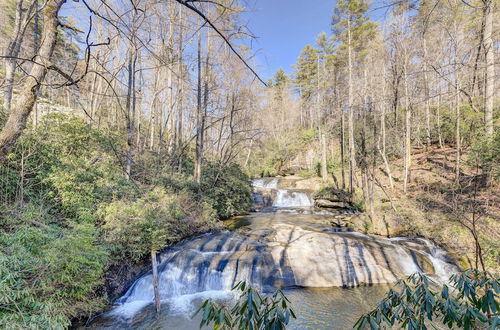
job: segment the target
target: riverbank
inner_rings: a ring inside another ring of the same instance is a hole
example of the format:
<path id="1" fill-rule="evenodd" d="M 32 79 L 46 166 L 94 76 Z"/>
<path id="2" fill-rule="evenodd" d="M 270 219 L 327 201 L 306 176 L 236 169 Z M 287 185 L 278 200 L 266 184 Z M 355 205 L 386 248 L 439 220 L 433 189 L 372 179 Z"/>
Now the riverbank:
<path id="1" fill-rule="evenodd" d="M 403 191 L 401 180 L 403 173 L 403 160 L 394 160 L 390 165 L 393 184 L 392 188 L 385 167 L 381 164 L 375 168 L 379 182 L 374 186 L 373 203 L 373 211 L 369 210 L 370 205 L 364 205 L 366 212 L 350 216 L 349 223 L 358 231 L 392 237 L 397 236 L 420 237 L 428 239 L 457 256 L 460 266 L 464 269 L 475 267 L 475 246 L 470 232 L 466 227 L 472 224 L 473 218 L 482 244 L 486 267 L 493 273 L 500 273 L 500 246 L 498 224 L 500 220 L 500 189 L 499 185 L 484 186 L 483 182 L 484 176 L 476 169 L 468 166 L 465 160 L 462 166 L 460 183 L 455 181 L 455 149 L 447 147 L 434 147 L 427 149 L 416 149 L 412 154 L 413 164 L 410 169 L 410 177 L 407 193 Z M 361 190 L 357 190 L 357 200 L 362 203 L 363 197 Z M 461 156 L 466 160 L 469 155 L 465 153 Z"/>

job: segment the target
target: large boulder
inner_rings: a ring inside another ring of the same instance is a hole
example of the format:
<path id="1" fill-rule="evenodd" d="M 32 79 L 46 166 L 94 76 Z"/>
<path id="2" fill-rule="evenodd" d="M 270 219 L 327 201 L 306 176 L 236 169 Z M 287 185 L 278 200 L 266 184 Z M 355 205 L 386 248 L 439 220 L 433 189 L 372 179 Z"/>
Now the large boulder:
<path id="1" fill-rule="evenodd" d="M 341 201 L 333 201 L 326 199 L 315 199 L 315 206 L 323 208 L 334 208 L 347 209 L 351 208 L 351 204 L 349 202 Z"/>

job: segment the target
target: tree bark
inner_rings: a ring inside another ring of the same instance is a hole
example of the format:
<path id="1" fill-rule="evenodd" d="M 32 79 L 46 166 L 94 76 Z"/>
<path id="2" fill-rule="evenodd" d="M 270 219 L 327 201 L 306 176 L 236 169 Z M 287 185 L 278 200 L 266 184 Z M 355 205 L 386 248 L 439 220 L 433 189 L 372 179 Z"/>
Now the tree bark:
<path id="1" fill-rule="evenodd" d="M 183 139 L 182 135 L 183 123 L 184 92 L 183 79 L 183 30 L 184 28 L 182 24 L 183 8 L 182 4 L 179 7 L 179 21 L 181 22 L 181 26 L 179 28 L 178 62 L 178 98 L 177 119 L 176 130 L 178 157 L 178 171 L 180 172 L 182 169 L 182 159 L 183 155 L 182 150 Z"/>
<path id="2" fill-rule="evenodd" d="M 153 250 L 151 250 L 152 271 L 153 279 L 154 298 L 156 311 L 157 315 L 160 311 L 161 305 L 161 299 L 159 289 L 158 271 L 157 267 L 157 263 L 156 252 Z"/>
<path id="3" fill-rule="evenodd" d="M 348 142 L 349 150 L 349 191 L 351 194 L 351 199 L 354 192 L 354 179 L 356 164 L 355 156 L 354 127 L 353 94 L 352 62 L 351 31 L 351 17 L 349 14 L 347 21 L 348 26 L 347 30 L 348 34 L 348 80 L 349 78 L 348 87 L 348 124 L 349 138 Z"/>
<path id="4" fill-rule="evenodd" d="M 438 138 L 439 148 L 443 148 L 442 136 L 441 127 L 441 114 L 440 116 L 441 100 L 442 96 L 441 95 L 441 84 L 439 80 L 439 77 L 437 77 L 437 86 L 438 96 L 436 110 L 436 114 L 437 128 Z"/>
<path id="5" fill-rule="evenodd" d="M 15 16 L 13 36 L 11 39 L 7 48 L 7 58 L 5 59 L 4 104 L 3 102 L 4 111 L 9 112 L 11 109 L 12 98 L 15 74 L 17 62 L 16 58 L 19 54 L 26 29 L 29 23 L 29 19 L 33 10 L 37 10 L 37 1 L 33 1 L 27 9 L 23 9 L 24 0 L 17 0 L 15 8 Z M 38 51 L 36 41 L 35 44 L 35 55 Z"/>
<path id="6" fill-rule="evenodd" d="M 461 144 L 460 123 L 460 82 L 458 70 L 458 64 L 459 58 L 458 58 L 459 36 L 459 31 L 456 16 L 453 23 L 455 35 L 454 46 L 454 63 L 453 68 L 454 70 L 455 88 L 454 94 L 455 98 L 455 121 L 456 129 L 455 133 L 456 147 L 456 157 L 455 176 L 455 180 L 457 184 L 459 183 L 460 173 Z"/>
<path id="7" fill-rule="evenodd" d="M 126 163 L 126 169 L 125 171 L 127 180 L 130 180 L 131 176 L 132 163 L 133 141 L 133 136 L 135 128 L 135 107 L 136 103 L 135 96 L 135 66 L 137 58 L 137 54 L 134 48 L 129 56 L 128 71 L 128 83 L 126 107 L 127 121 L 127 140 Z"/>
<path id="8" fill-rule="evenodd" d="M 384 74 L 382 78 L 383 79 L 382 84 L 382 96 L 384 101 L 382 101 L 380 122 L 381 126 L 381 132 L 382 148 L 380 148 L 380 144 L 381 143 L 377 142 L 377 147 L 379 151 L 384 162 L 385 167 L 389 181 L 390 186 L 391 190 L 395 188 L 394 187 L 391 170 L 387 159 L 386 152 L 386 105 L 385 98 L 386 94 L 385 71 L 384 67 Z"/>
<path id="9" fill-rule="evenodd" d="M 460 122 L 461 124 L 460 115 L 460 97 L 459 82 L 457 68 L 455 66 L 455 107 L 456 123 L 455 121 L 456 129 L 455 133 L 456 147 L 456 160 L 455 177 L 456 183 L 459 183 L 460 173 L 460 169 L 461 147 L 461 143 Z"/>
<path id="10" fill-rule="evenodd" d="M 431 147 L 431 137 L 430 114 L 430 99 L 429 86 L 427 70 L 427 44 L 425 34 L 422 36 L 423 52 L 423 71 L 425 99 L 425 129 L 426 147 Z"/>
<path id="11" fill-rule="evenodd" d="M 198 32 L 197 57 L 197 67 L 198 71 L 197 82 L 197 120 L 196 143 L 196 159 L 194 171 L 194 178 L 197 183 L 201 183 L 201 177 L 202 155 L 202 145 L 203 141 L 202 134 L 202 124 L 203 120 L 202 105 L 202 82 L 201 45 L 201 28 Z"/>
<path id="12" fill-rule="evenodd" d="M 494 131 L 493 122 L 493 103 L 495 88 L 495 73 L 494 52 L 492 35 L 493 31 L 493 0 L 483 0 L 484 39 L 484 49 L 486 57 L 485 87 L 485 112 L 484 116 L 485 120 L 485 129 L 486 137 L 489 141 L 493 140 Z"/>
<path id="13" fill-rule="evenodd" d="M 4 160 L 7 155 L 12 149 L 25 127 L 30 114 L 38 97 L 38 92 L 51 64 L 51 60 L 57 40 L 58 13 L 65 0 L 49 0 L 45 6 L 43 12 L 44 22 L 40 48 L 38 53 L 33 60 L 38 63 L 33 65 L 20 91 L 20 93 L 11 111 L 7 120 L 0 133 L 0 161 Z"/>
<path id="14" fill-rule="evenodd" d="M 326 138 L 324 133 L 320 133 L 321 138 L 322 154 L 321 152 L 322 157 L 321 166 L 321 174 L 323 182 L 326 182 L 327 180 L 328 173 L 327 168 L 327 153 L 326 142 Z"/>
<path id="15" fill-rule="evenodd" d="M 405 57 L 404 70 L 404 76 L 405 98 L 405 128 L 404 151 L 404 169 L 403 190 L 406 194 L 409 178 L 409 174 L 411 163 L 411 117 L 410 100 L 408 84 L 407 60 Z"/>

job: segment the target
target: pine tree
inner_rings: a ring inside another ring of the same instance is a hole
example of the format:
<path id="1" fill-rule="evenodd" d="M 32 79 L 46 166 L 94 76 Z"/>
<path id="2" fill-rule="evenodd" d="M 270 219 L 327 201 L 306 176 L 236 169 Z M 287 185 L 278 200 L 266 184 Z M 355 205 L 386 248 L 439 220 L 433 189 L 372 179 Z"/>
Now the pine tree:
<path id="1" fill-rule="evenodd" d="M 353 1 L 347 0 L 339 0 L 334 10 L 334 14 L 332 20 L 332 28 L 334 35 L 339 43 L 339 52 L 346 52 L 348 60 L 347 66 L 348 76 L 348 101 L 347 105 L 348 111 L 348 126 L 349 138 L 348 142 L 349 156 L 349 192 L 354 193 L 354 175 L 356 166 L 355 151 L 354 128 L 353 89 L 353 72 L 356 60 L 362 59 L 366 52 L 366 41 L 374 36 L 376 24 L 370 21 L 367 15 L 368 3 L 363 0 L 357 0 Z"/>

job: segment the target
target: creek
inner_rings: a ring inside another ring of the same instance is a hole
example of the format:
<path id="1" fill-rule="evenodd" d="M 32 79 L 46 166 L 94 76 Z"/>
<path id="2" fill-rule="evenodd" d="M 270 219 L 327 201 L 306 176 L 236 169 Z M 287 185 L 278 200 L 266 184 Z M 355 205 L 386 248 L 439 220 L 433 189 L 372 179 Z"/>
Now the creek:
<path id="1" fill-rule="evenodd" d="M 154 312 L 152 274 L 148 273 L 138 279 L 116 303 L 113 308 L 96 319 L 90 327 L 96 329 L 198 329 L 199 317 L 193 319 L 192 315 L 205 299 L 210 298 L 223 302 L 230 302 L 235 299 L 230 290 L 239 281 L 244 280 L 265 293 L 281 288 L 291 301 L 298 318 L 290 325 L 291 329 L 349 329 L 360 316 L 370 310 L 384 295 L 392 283 L 415 272 L 426 272 L 439 281 L 444 281 L 452 273 L 458 271 L 447 254 L 427 240 L 421 239 L 375 237 L 352 231 L 348 228 L 335 226 L 335 216 L 353 212 L 349 210 L 321 210 L 314 207 L 312 192 L 305 189 L 294 189 L 294 182 L 276 178 L 254 179 L 254 192 L 255 212 L 227 221 L 228 226 L 231 230 L 209 233 L 180 243 L 159 253 L 159 284 L 162 302 L 162 313 L 156 318 Z"/>

